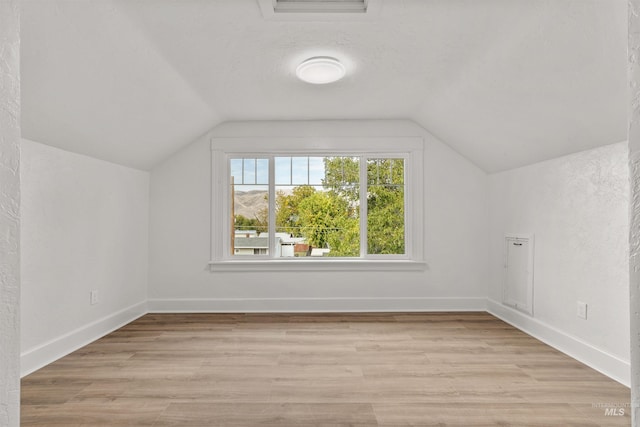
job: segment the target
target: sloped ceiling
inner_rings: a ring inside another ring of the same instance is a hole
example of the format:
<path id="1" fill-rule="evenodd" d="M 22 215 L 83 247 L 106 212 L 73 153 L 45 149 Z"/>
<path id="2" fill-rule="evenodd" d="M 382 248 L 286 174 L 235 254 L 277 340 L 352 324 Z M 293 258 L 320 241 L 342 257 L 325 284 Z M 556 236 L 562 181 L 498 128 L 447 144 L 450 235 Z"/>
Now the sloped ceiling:
<path id="1" fill-rule="evenodd" d="M 360 21 L 277 21 L 264 19 L 257 0 L 22 0 L 22 113 L 23 137 L 121 164 L 148 169 L 222 121 L 237 120 L 366 119 L 411 118 L 489 173 L 627 139 L 626 4 L 625 0 L 381 0 L 379 13 Z M 304 59 L 318 54 L 338 57 L 347 65 L 348 77 L 333 85 L 315 86 L 296 81 L 294 67 Z"/>

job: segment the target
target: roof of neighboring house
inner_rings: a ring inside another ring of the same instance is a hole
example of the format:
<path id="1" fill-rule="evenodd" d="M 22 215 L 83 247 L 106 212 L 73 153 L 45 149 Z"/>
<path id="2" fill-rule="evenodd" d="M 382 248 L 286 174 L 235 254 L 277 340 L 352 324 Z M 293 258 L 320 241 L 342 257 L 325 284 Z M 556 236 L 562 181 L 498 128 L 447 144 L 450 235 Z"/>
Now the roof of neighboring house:
<path id="1" fill-rule="evenodd" d="M 257 236 L 258 234 L 257 230 L 240 230 L 236 229 L 235 231 L 235 235 L 237 236 L 240 235 L 240 236 L 244 235 L 248 235 Z"/>
<path id="2" fill-rule="evenodd" d="M 294 247 L 294 251 L 297 252 L 307 252 L 309 249 L 309 245 L 305 243 L 296 243 Z"/>
<path id="3" fill-rule="evenodd" d="M 237 235 L 234 239 L 234 248 L 269 248 L 269 239 L 267 236 L 261 237 L 237 237 Z M 276 238 L 276 244 L 278 244 L 280 240 L 279 238 Z"/>
<path id="4" fill-rule="evenodd" d="M 234 248 L 269 248 L 269 242 L 268 237 L 234 237 Z"/>
<path id="5" fill-rule="evenodd" d="M 315 257 L 321 257 L 330 252 L 330 249 L 326 248 L 313 248 L 311 252 L 310 256 Z"/>

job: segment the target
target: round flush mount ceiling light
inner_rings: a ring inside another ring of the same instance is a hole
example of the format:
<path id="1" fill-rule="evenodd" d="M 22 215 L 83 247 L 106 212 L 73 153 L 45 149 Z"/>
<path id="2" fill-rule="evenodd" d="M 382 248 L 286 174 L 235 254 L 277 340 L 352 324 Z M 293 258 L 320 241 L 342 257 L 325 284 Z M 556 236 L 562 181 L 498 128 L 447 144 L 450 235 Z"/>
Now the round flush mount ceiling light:
<path id="1" fill-rule="evenodd" d="M 301 80 L 313 84 L 325 84 L 337 81 L 343 78 L 346 74 L 346 70 L 343 64 L 338 60 L 332 57 L 319 56 L 310 58 L 302 62 L 296 69 L 296 76 Z"/>

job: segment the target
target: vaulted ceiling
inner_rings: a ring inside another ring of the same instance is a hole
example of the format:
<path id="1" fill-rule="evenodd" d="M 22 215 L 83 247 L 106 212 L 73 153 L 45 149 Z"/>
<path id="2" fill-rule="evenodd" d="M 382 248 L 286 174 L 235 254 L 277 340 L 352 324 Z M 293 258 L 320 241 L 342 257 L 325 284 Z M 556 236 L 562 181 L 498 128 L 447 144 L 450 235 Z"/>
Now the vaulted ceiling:
<path id="1" fill-rule="evenodd" d="M 379 10 L 363 19 L 265 20 L 258 0 L 22 0 L 22 113 L 23 137 L 121 164 L 148 169 L 224 120 L 373 119 L 407 118 L 415 121 L 489 173 L 627 139 L 626 0 L 379 0 Z M 295 79 L 295 66 L 309 56 L 328 55 L 340 58 L 347 66 L 347 78 L 331 85 L 313 86 Z"/>

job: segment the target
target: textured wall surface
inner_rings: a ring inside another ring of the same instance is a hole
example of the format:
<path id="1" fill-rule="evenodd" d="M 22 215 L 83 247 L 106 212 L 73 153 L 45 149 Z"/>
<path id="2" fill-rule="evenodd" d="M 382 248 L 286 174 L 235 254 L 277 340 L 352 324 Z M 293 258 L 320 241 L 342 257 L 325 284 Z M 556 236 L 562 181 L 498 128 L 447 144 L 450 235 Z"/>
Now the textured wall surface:
<path id="1" fill-rule="evenodd" d="M 501 302 L 503 275 L 503 241 L 505 233 L 535 234 L 534 272 L 534 318 L 561 331 L 622 360 L 628 361 L 629 349 L 627 337 L 629 332 L 628 299 L 628 239 L 629 173 L 627 163 L 627 144 L 622 142 L 489 176 L 490 212 L 490 247 L 491 261 L 489 298 Z M 588 317 L 585 321 L 576 316 L 577 300 L 588 303 Z"/>
<path id="2" fill-rule="evenodd" d="M 629 46 L 628 53 L 629 61 L 630 95 L 629 140 L 631 182 L 630 233 L 630 299 L 631 329 L 630 333 L 631 357 L 631 389 L 632 423 L 634 427 L 640 426 L 640 0 L 629 0 Z"/>
<path id="3" fill-rule="evenodd" d="M 21 345 L 23 355 L 69 335 L 81 327 L 89 325 L 146 299 L 148 238 L 148 195 L 149 173 L 103 161 L 23 139 L 21 166 L 21 277 L 22 287 L 21 324 L 22 328 Z M 99 304 L 90 305 L 90 293 L 93 289 L 99 291 Z"/>
<path id="4" fill-rule="evenodd" d="M 20 288 L 19 270 L 20 191 L 19 165 L 20 161 L 20 91 L 19 56 L 20 47 L 19 30 L 19 10 L 18 1 L 0 0 L 0 426 L 12 427 L 19 425 L 19 310 Z"/>

